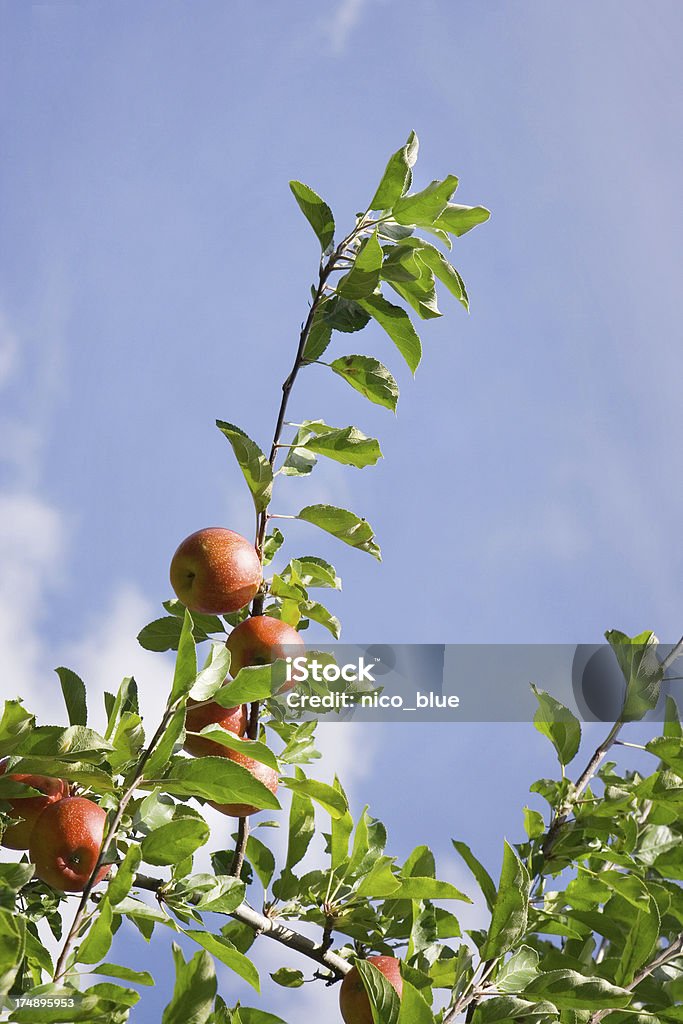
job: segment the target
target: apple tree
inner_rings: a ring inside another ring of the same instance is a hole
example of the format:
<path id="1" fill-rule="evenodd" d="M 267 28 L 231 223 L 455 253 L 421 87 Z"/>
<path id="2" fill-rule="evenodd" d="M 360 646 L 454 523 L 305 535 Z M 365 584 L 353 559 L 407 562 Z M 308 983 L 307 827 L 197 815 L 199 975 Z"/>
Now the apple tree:
<path id="1" fill-rule="evenodd" d="M 12 1022 L 125 1022 L 153 977 L 138 964 L 111 962 L 110 949 L 119 930 L 135 929 L 150 943 L 162 928 L 184 938 L 173 946 L 174 987 L 162 1024 L 275 1024 L 279 1019 L 259 1006 L 259 976 L 252 952 L 260 943 L 278 943 L 283 960 L 273 979 L 290 990 L 291 1018 L 297 1020 L 297 990 L 307 981 L 330 987 L 329 1021 L 338 1019 L 337 1001 L 346 1024 L 501 1024 L 514 1021 L 529 1024 L 673 1024 L 683 1020 L 683 737 L 675 704 L 669 697 L 662 735 L 648 742 L 652 773 L 620 772 L 608 756 L 626 726 L 657 706 L 663 678 L 683 643 L 661 658 L 654 635 L 606 634 L 626 680 L 623 712 L 581 771 L 571 771 L 581 745 L 581 724 L 571 711 L 540 689 L 535 724 L 558 754 L 559 778 L 535 781 L 531 788 L 547 802 L 547 813 L 526 810 L 517 844 L 503 843 L 501 877 L 494 881 L 474 852 L 454 835 L 453 852 L 472 872 L 472 897 L 487 904 L 488 927 L 462 935 L 456 906 L 471 897 L 439 878 L 433 855 L 420 839 L 404 864 L 389 854 L 386 827 L 365 810 L 354 821 L 342 783 L 316 779 L 316 722 L 291 720 L 281 710 L 286 656 L 305 649 L 303 635 L 311 622 L 338 638 L 341 625 L 318 596 L 341 585 L 335 567 L 316 554 L 285 552 L 287 518 L 304 522 L 377 559 L 381 553 L 371 524 L 357 512 L 327 504 L 303 505 L 295 517 L 273 512 L 272 499 L 278 474 L 306 478 L 321 457 L 355 468 L 372 467 L 381 456 L 380 443 L 356 427 L 314 419 L 288 423 L 288 403 L 299 374 L 320 363 L 369 401 L 394 412 L 399 391 L 391 370 L 347 341 L 373 321 L 386 332 L 413 374 L 421 361 L 421 343 L 412 319 L 438 318 L 437 282 L 467 309 L 466 285 L 448 257 L 452 242 L 489 218 L 486 208 L 451 202 L 459 181 L 453 174 L 413 190 L 418 141 L 414 133 L 391 158 L 373 195 L 346 234 L 337 231 L 331 208 L 308 186 L 293 180 L 290 190 L 319 242 L 320 260 L 290 373 L 284 382 L 270 447 L 265 449 L 232 422 L 217 420 L 254 500 L 255 542 L 231 528 L 200 529 L 180 545 L 170 568 L 176 596 L 164 602 L 164 615 L 142 629 L 138 642 L 149 651 L 175 652 L 175 666 L 158 724 L 144 728 L 133 677 L 105 696 L 104 725 L 96 731 L 85 684 L 72 670 L 58 668 L 68 724 L 40 724 L 19 695 L 6 701 L 0 722 L 0 830 L 15 859 L 0 864 L 0 1000 Z M 260 809 L 278 820 L 289 835 L 284 863 L 277 864 L 262 827 L 257 835 L 249 820 Z M 217 985 L 216 962 L 255 988 L 254 1006 L 231 1006 Z M 237 822 L 227 849 L 205 821 L 209 804 Z M 316 831 L 316 814 L 324 819 L 325 856 L 313 869 L 302 866 Z M 209 843 L 211 872 L 195 870 L 196 854 Z M 292 951 L 308 959 L 308 973 L 291 964 Z M 326 687 L 308 682 L 309 693 Z"/>

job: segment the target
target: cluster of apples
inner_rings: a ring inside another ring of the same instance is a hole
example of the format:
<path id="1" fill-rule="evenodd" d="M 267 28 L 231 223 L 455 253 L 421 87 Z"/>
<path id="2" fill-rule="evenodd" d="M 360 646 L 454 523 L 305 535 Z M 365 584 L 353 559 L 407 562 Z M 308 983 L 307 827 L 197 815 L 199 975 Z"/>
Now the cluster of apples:
<path id="1" fill-rule="evenodd" d="M 70 787 L 66 780 L 33 774 L 10 773 L 8 778 L 38 791 L 41 795 L 8 799 L 10 818 L 17 820 L 6 829 L 2 837 L 2 845 L 13 850 L 28 850 L 37 877 L 60 892 L 81 892 L 85 887 L 98 861 L 103 840 L 106 812 L 93 801 L 84 797 L 70 795 Z M 96 882 L 101 881 L 109 871 L 109 865 L 103 865 L 98 872 Z M 0 774 L 5 774 L 8 758 L 0 762 Z"/>
<path id="2" fill-rule="evenodd" d="M 177 596 L 190 611 L 205 614 L 226 614 L 243 609 L 256 595 L 262 582 L 262 568 L 256 549 L 241 535 L 224 528 L 207 528 L 192 534 L 179 545 L 171 564 L 171 582 Z M 277 774 L 269 767 L 232 748 L 228 748 L 196 734 L 210 724 L 216 724 L 242 738 L 247 732 L 248 718 L 246 706 L 224 707 L 216 702 L 189 705 L 187 714 L 185 750 L 196 757 L 209 755 L 225 757 L 241 765 L 275 794 L 278 784 Z M 233 629 L 226 643 L 231 655 L 230 673 L 234 677 L 243 667 L 271 663 L 296 653 L 296 648 L 304 648 L 300 633 L 286 623 L 265 615 L 247 618 Z M 340 989 L 340 1010 L 346 1024 L 373 1024 L 373 1013 L 359 971 L 355 967 L 345 976 Z M 399 959 L 388 956 L 372 956 L 367 959 L 383 974 L 401 999 L 402 985 Z M 229 816 L 244 817 L 256 812 L 257 807 L 241 804 L 223 804 L 212 802 L 213 807 Z"/>
<path id="3" fill-rule="evenodd" d="M 190 612 L 219 615 L 241 611 L 256 595 L 262 583 L 262 566 L 256 549 L 246 538 L 226 528 L 210 527 L 191 534 L 180 544 L 171 561 L 170 578 L 175 593 Z M 248 732 L 247 706 L 224 707 L 216 701 L 205 703 L 189 702 L 187 714 L 185 750 L 195 757 L 220 756 L 239 764 L 275 794 L 278 787 L 277 773 L 270 767 L 251 758 L 247 754 L 196 735 L 208 725 L 215 724 L 241 738 Z M 226 645 L 231 654 L 230 672 L 233 677 L 244 667 L 267 664 L 286 657 L 304 646 L 300 634 L 287 623 L 266 615 L 248 617 L 232 630 Z M 211 806 L 230 817 L 245 817 L 258 811 L 254 805 L 211 802 Z M 229 688 L 230 680 L 223 685 Z"/>

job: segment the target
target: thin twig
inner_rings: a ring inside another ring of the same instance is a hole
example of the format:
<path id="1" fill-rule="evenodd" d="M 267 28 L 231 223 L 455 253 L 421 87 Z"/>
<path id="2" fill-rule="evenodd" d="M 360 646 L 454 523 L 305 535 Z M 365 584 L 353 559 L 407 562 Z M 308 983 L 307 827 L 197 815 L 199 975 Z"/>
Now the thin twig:
<path id="1" fill-rule="evenodd" d="M 282 394 L 269 454 L 270 467 L 274 468 L 286 419 L 286 412 L 291 392 L 299 372 L 304 364 L 304 354 L 318 308 L 326 299 L 325 293 L 328 279 L 340 259 L 347 259 L 344 254 L 345 248 L 369 226 L 364 215 L 351 233 L 342 240 L 326 261 L 320 263 L 317 287 L 306 318 L 302 326 L 294 362 L 290 371 L 282 386 Z M 231 875 L 239 876 L 244 861 L 249 832 L 248 818 L 240 818 L 238 838 L 231 868 Z M 271 515 L 266 508 L 257 514 L 255 547 L 263 565 L 265 540 L 268 521 L 272 518 L 296 518 L 295 516 Z M 251 704 L 249 738 L 256 739 L 258 734 L 259 702 Z M 263 614 L 265 591 L 263 585 L 253 600 L 250 615 L 255 617 Z"/>
<path id="2" fill-rule="evenodd" d="M 659 968 L 683 953 L 683 933 L 681 933 L 656 957 L 642 968 L 630 983 L 624 987 L 631 992 L 644 980 Z M 589 1020 L 589 1024 L 598 1024 L 608 1014 L 613 1012 L 613 1008 L 606 1008 L 592 1014 Z"/>
<path id="3" fill-rule="evenodd" d="M 351 970 L 352 965 L 325 946 L 292 929 L 272 918 L 259 913 L 245 903 L 243 903 L 228 915 L 253 929 L 256 933 L 265 935 L 278 942 L 320 964 L 332 971 L 338 980 Z M 135 886 L 159 894 L 160 888 L 166 884 L 163 880 L 143 875 L 136 875 Z M 193 902 L 197 902 L 200 897 L 194 897 Z"/>

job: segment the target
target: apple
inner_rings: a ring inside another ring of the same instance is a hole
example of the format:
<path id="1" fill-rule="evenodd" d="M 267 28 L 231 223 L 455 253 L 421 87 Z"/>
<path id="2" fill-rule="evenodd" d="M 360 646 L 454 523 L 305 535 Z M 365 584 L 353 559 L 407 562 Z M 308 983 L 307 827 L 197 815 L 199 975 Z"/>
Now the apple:
<path id="1" fill-rule="evenodd" d="M 81 892 L 85 887 L 97 863 L 102 845 L 106 818 L 106 812 L 93 801 L 83 797 L 68 797 L 48 806 L 37 819 L 31 837 L 29 856 L 35 867 L 36 876 L 57 890 L 63 892 Z M 110 865 L 103 865 L 97 873 L 96 884 L 109 873 Z"/>
<path id="2" fill-rule="evenodd" d="M 230 672 L 234 677 L 243 667 L 270 664 L 278 660 L 297 656 L 305 650 L 304 642 L 300 634 L 291 626 L 281 620 L 265 615 L 248 618 L 234 628 L 227 641 L 226 645 L 231 654 Z M 284 685 L 279 692 L 292 689 L 296 684 L 292 681 Z"/>
<path id="3" fill-rule="evenodd" d="M 252 776 L 265 785 L 274 795 L 278 791 L 278 775 L 271 767 L 255 760 L 242 752 L 228 748 L 222 748 L 223 755 L 248 770 Z M 216 802 L 210 801 L 210 805 L 220 812 L 233 817 L 246 817 L 262 809 L 255 806 L 246 804 L 220 804 Z"/>
<path id="4" fill-rule="evenodd" d="M 345 1024 L 374 1024 L 370 1002 L 357 967 L 353 967 L 351 971 L 345 975 L 340 988 L 340 1009 Z M 396 991 L 400 1000 L 402 993 L 403 984 L 400 972 L 400 961 L 392 956 L 369 956 L 367 960 L 382 973 Z"/>
<path id="5" fill-rule="evenodd" d="M 188 734 L 185 739 L 184 748 L 187 752 L 196 757 L 207 756 L 227 756 L 229 749 L 216 742 L 197 736 L 189 735 L 189 733 L 199 733 L 202 729 L 211 724 L 215 724 L 233 733 L 240 738 L 244 736 L 248 723 L 247 705 L 226 708 L 213 701 L 203 704 L 199 704 L 194 701 L 189 701 L 186 717 L 186 730 Z"/>
<path id="6" fill-rule="evenodd" d="M 41 792 L 42 796 L 15 797 L 6 799 L 10 806 L 9 816 L 19 819 L 17 823 L 6 828 L 0 843 L 9 849 L 20 850 L 28 849 L 31 835 L 36 819 L 51 804 L 69 796 L 69 784 L 62 779 L 32 774 L 12 773 L 7 777 L 14 781 L 25 784 Z M 7 758 L 0 763 L 0 774 L 5 774 Z"/>
<path id="7" fill-rule="evenodd" d="M 226 614 L 240 610 L 254 598 L 261 584 L 262 569 L 257 550 L 246 538 L 226 528 L 212 527 L 197 531 L 183 540 L 174 554 L 170 568 L 170 580 L 177 597 L 190 611 L 205 614 Z"/>

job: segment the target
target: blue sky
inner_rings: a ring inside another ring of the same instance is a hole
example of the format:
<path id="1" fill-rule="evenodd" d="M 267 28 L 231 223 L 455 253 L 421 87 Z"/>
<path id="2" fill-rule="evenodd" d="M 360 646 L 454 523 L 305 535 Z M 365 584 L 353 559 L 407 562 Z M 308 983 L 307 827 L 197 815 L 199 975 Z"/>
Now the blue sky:
<path id="1" fill-rule="evenodd" d="M 381 440 L 386 462 L 363 472 L 320 466 L 310 482 L 283 481 L 275 505 L 285 513 L 319 499 L 348 505 L 372 521 L 383 549 L 383 565 L 330 542 L 302 523 L 289 530 L 290 553 L 315 552 L 333 558 L 346 584 L 338 609 L 348 642 L 594 642 L 610 627 L 680 636 L 683 588 L 680 381 L 681 148 L 679 44 L 683 13 L 679 3 L 661 0 L 654 11 L 616 0 L 565 6 L 531 2 L 341 0 L 333 3 L 31 3 L 0 2 L 0 112 L 4 155 L 0 168 L 0 432 L 0 645 L 6 694 L 27 693 L 40 708 L 56 706 L 51 666 L 66 661 L 98 690 L 135 670 L 151 712 L 163 694 L 166 666 L 135 651 L 134 636 L 168 594 L 167 566 L 178 540 L 198 527 L 221 522 L 250 534 L 250 502 L 214 418 L 235 421 L 265 446 L 270 439 L 280 383 L 288 371 L 316 262 L 315 241 L 288 193 L 288 178 L 306 180 L 330 202 L 342 227 L 368 199 L 389 155 L 414 127 L 420 137 L 419 183 L 452 171 L 460 176 L 459 201 L 490 206 L 493 220 L 457 243 L 453 257 L 471 290 L 471 316 L 443 296 L 444 319 L 423 325 L 424 362 L 414 383 L 380 334 L 337 340 L 336 354 L 361 348 L 388 362 L 402 385 L 398 417 L 368 404 L 319 366 L 302 375 L 290 414 L 357 426 Z M 328 741 L 327 768 L 347 767 L 356 804 L 366 800 L 387 823 L 399 855 L 425 839 L 446 857 L 451 832 L 471 841 L 495 871 L 502 833 L 517 836 L 528 782 L 552 769 L 551 755 L 527 726 L 410 727 L 360 736 L 344 726 Z M 287 1017 L 287 993 L 265 1003 Z M 141 1004 L 152 1014 L 169 989 Z M 417 829 L 409 797 L 420 807 Z"/>

